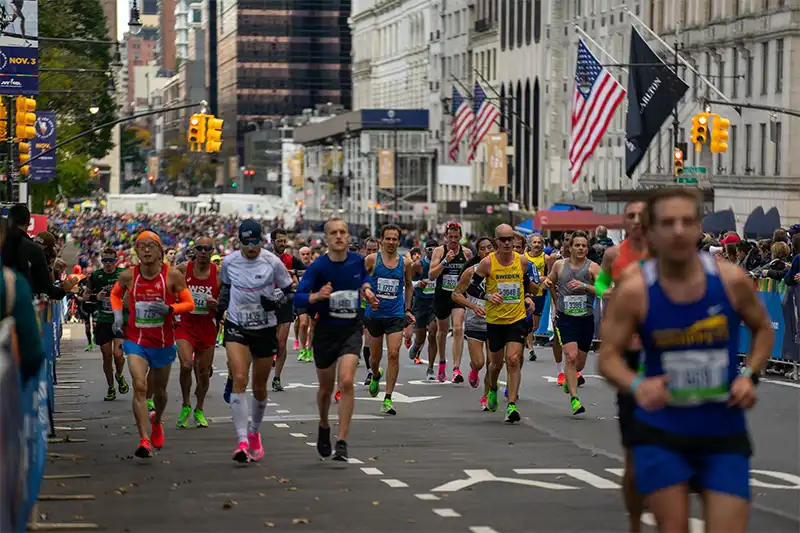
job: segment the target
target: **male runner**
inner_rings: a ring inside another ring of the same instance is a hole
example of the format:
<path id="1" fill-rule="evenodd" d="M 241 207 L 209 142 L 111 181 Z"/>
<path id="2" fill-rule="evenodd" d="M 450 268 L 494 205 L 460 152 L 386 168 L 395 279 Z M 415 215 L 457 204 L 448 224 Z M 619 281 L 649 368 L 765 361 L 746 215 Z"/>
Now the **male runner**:
<path id="1" fill-rule="evenodd" d="M 498 403 L 497 396 L 498 378 L 504 363 L 507 364 L 508 382 L 508 403 L 505 419 L 506 423 L 515 423 L 521 419 L 516 405 L 521 377 L 522 352 L 526 333 L 526 294 L 534 293 L 538 289 L 538 285 L 527 281 L 528 259 L 513 251 L 514 230 L 509 224 L 502 224 L 497 227 L 495 232 L 498 249 L 480 261 L 473 277 L 472 284 L 479 285 L 485 280 L 486 301 L 485 310 L 487 329 L 487 337 L 490 353 L 490 389 L 487 395 L 487 406 L 491 412 L 497 411 Z"/>
<path id="2" fill-rule="evenodd" d="M 139 260 L 139 265 L 121 273 L 111 292 L 111 303 L 114 316 L 114 330 L 126 336 L 122 348 L 127 357 L 134 387 L 133 409 L 139 433 L 140 442 L 135 454 L 138 458 L 152 457 L 152 447 L 159 449 L 163 447 L 165 439 L 162 421 L 162 416 L 168 400 L 167 389 L 171 367 L 177 355 L 174 334 L 174 316 L 194 311 L 194 300 L 186 286 L 183 274 L 175 269 L 171 269 L 163 263 L 163 250 L 160 238 L 154 232 L 145 230 L 136 237 L 135 246 Z M 150 415 L 151 431 L 148 439 L 146 427 L 148 409 L 146 399 L 148 373 L 152 376 L 155 411 Z M 123 321 L 123 294 L 128 291 L 129 320 L 126 325 Z"/>
<path id="3" fill-rule="evenodd" d="M 591 349 L 594 337 L 594 304 L 595 294 L 594 281 L 600 273 L 600 266 L 587 258 L 589 243 L 588 235 L 580 230 L 572 234 L 569 257 L 555 262 L 544 283 L 548 288 L 555 287 L 557 312 L 555 326 L 556 334 L 566 359 L 564 368 L 566 377 L 563 387 L 564 392 L 570 395 L 570 402 L 573 415 L 584 413 L 585 409 L 577 396 L 577 386 L 585 379 L 578 374 L 585 366 L 587 354 Z"/>
<path id="4" fill-rule="evenodd" d="M 180 360 L 180 381 L 183 405 L 176 423 L 177 428 L 187 428 L 189 417 L 192 413 L 191 400 L 192 373 L 195 373 L 196 383 L 195 395 L 197 399 L 193 415 L 196 427 L 203 428 L 208 427 L 208 422 L 204 415 L 204 401 L 209 387 L 211 367 L 213 363 L 217 332 L 215 316 L 219 295 L 219 279 L 217 267 L 210 262 L 210 257 L 213 250 L 213 240 L 209 237 L 203 236 L 194 241 L 195 259 L 176 268 L 185 275 L 186 283 L 193 297 L 195 308 L 191 313 L 183 315 L 176 323 L 176 333 L 178 353 Z"/>
<path id="5" fill-rule="evenodd" d="M 302 352 L 298 355 L 298 360 L 305 359 L 305 353 L 311 349 L 311 341 L 309 334 L 310 318 L 306 309 L 300 308 L 295 308 L 296 319 L 294 323 L 295 335 L 295 339 L 293 348 Z M 295 274 L 299 282 L 302 278 L 304 272 L 311 263 L 311 249 L 307 246 L 302 246 L 298 251 L 298 257 L 305 267 L 302 269 L 298 269 Z"/>
<path id="6" fill-rule="evenodd" d="M 533 264 L 536 269 L 540 279 L 544 279 L 546 275 L 546 265 L 549 257 L 544 251 L 544 243 L 541 234 L 535 233 L 529 237 L 529 250 L 526 254 L 527 258 Z M 538 329 L 545 305 L 546 297 L 544 289 L 540 287 L 538 292 L 534 296 L 533 324 L 532 325 L 533 331 L 530 336 L 529 341 L 531 347 L 529 361 L 536 361 L 537 357 L 535 353 L 535 333 Z"/>
<path id="7" fill-rule="evenodd" d="M 557 295 L 554 287 L 550 287 L 550 318 L 553 335 L 551 348 L 556 366 L 556 382 L 559 387 L 563 387 L 566 377 L 563 371 L 563 351 L 557 335 L 555 332 L 557 311 L 556 309 Z M 555 251 L 549 255 L 546 261 L 546 270 L 548 273 L 552 271 L 553 266 L 557 260 L 570 257 L 570 249 L 572 232 L 565 232 L 562 237 L 561 249 Z"/>
<path id="8" fill-rule="evenodd" d="M 277 322 L 277 331 L 278 347 L 277 358 L 275 362 L 275 373 L 272 383 L 272 389 L 276 392 L 283 391 L 281 380 L 282 371 L 286 361 L 288 338 L 289 333 L 294 316 L 294 309 L 291 301 L 287 299 L 276 312 Z M 275 255 L 279 257 L 284 266 L 292 277 L 295 287 L 297 283 L 296 271 L 305 271 L 306 266 L 296 257 L 287 252 L 288 242 L 288 235 L 285 229 L 277 228 L 271 232 L 270 236 Z M 313 359 L 311 354 L 306 351 L 304 359 L 298 358 L 298 360 L 309 362 Z"/>
<path id="9" fill-rule="evenodd" d="M 387 375 L 384 399 L 380 410 L 385 414 L 396 415 L 391 396 L 394 390 L 399 372 L 399 353 L 402 340 L 402 332 L 408 322 L 413 322 L 414 318 L 411 307 L 412 299 L 412 265 L 404 260 L 397 252 L 401 231 L 397 225 L 388 224 L 381 227 L 381 250 L 365 258 L 365 267 L 371 278 L 371 290 L 379 301 L 379 306 L 374 309 L 369 306 L 366 310 L 365 325 L 370 336 L 370 365 L 373 372 L 369 387 L 370 396 L 375 397 L 379 394 L 379 382 L 383 374 L 380 366 L 383 350 L 383 340 L 385 335 L 387 352 Z"/>
<path id="10" fill-rule="evenodd" d="M 755 379 L 769 358 L 775 339 L 768 315 L 745 270 L 727 262 L 720 263 L 695 248 L 702 234 L 702 198 L 692 189 L 672 187 L 658 190 L 648 199 L 643 222 L 654 257 L 641 266 L 635 263 L 628 268 L 607 307 L 602 327 L 599 371 L 621 391 L 633 393 L 636 402 L 634 432 L 631 440 L 637 488 L 644 496 L 661 532 L 688 532 L 690 484 L 701 490 L 706 531 L 740 533 L 746 532 L 750 507 L 750 445 L 745 412 L 756 404 Z M 631 369 L 623 357 L 633 335 L 638 334 L 642 342 L 642 375 Z M 740 321 L 752 331 L 752 345 L 746 366 L 738 370 Z"/>
<path id="11" fill-rule="evenodd" d="M 104 401 L 112 401 L 116 399 L 116 393 L 113 382 L 115 377 L 120 394 L 128 394 L 129 388 L 123 373 L 125 360 L 122 350 L 122 340 L 124 336 L 116 334 L 113 327 L 114 317 L 110 296 L 112 290 L 120 275 L 125 269 L 117 267 L 116 251 L 111 247 L 105 247 L 101 252 L 102 268 L 94 270 L 87 280 L 84 296 L 88 303 L 95 303 L 100 305 L 96 313 L 95 334 L 95 344 L 100 345 L 103 361 L 103 368 L 108 388 Z M 113 372 L 116 365 L 116 374 Z"/>
<path id="12" fill-rule="evenodd" d="M 412 285 L 414 289 L 413 310 L 415 319 L 414 328 L 414 342 L 409 352 L 409 356 L 415 363 L 420 362 L 419 353 L 424 345 L 427 334 L 428 342 L 428 374 L 432 379 L 434 362 L 437 354 L 437 323 L 435 315 L 434 298 L 436 280 L 429 279 L 429 273 L 431 257 L 438 244 L 434 239 L 428 239 L 425 244 L 425 254 L 412 265 Z"/>
<path id="13" fill-rule="evenodd" d="M 267 384 L 273 361 L 278 349 L 276 309 L 285 304 L 285 299 L 291 292 L 294 280 L 276 255 L 262 248 L 262 228 L 255 219 L 247 219 L 241 222 L 238 234 L 241 249 L 225 257 L 220 274 L 221 288 L 220 303 L 227 303 L 227 313 L 225 321 L 224 343 L 228 359 L 229 374 L 233 381 L 230 402 L 238 443 L 233 453 L 233 460 L 240 463 L 260 460 L 264 454 L 259 428 L 267 406 Z M 245 395 L 251 363 L 253 367 L 252 387 L 253 393 L 252 419 L 248 425 L 247 399 Z M 277 289 L 284 298 L 278 300 Z"/>
<path id="14" fill-rule="evenodd" d="M 364 339 L 364 345 L 362 349 L 362 355 L 366 365 L 367 373 L 365 380 L 364 385 L 369 386 L 372 380 L 372 373 L 370 361 L 370 348 L 371 340 L 365 324 L 363 329 Z M 378 240 L 372 237 L 368 237 L 364 242 L 363 256 L 365 257 L 377 253 L 379 249 L 379 244 Z M 366 300 L 362 300 L 361 305 L 364 315 L 362 319 L 366 324 L 366 315 L 365 317 L 367 303 Z"/>
<path id="15" fill-rule="evenodd" d="M 347 224 L 342 219 L 332 218 L 324 226 L 329 251 L 310 265 L 297 287 L 294 302 L 296 307 L 318 314 L 313 353 L 319 382 L 317 401 L 320 419 L 317 442 L 317 449 L 322 458 L 331 456 L 330 427 L 328 417 L 332 394 L 337 377 L 340 395 L 339 416 L 339 430 L 335 447 L 334 460 L 346 461 L 348 457 L 347 439 L 354 406 L 354 381 L 362 340 L 362 324 L 360 320 L 360 300 L 369 301 L 371 306 L 377 308 L 378 302 L 371 290 L 363 258 L 356 253 L 348 251 L 349 235 Z"/>
<path id="16" fill-rule="evenodd" d="M 409 351 L 409 356 L 413 361 L 415 358 L 410 353 L 415 335 L 414 334 L 415 327 L 410 321 L 403 331 L 403 338 L 405 346 Z M 412 265 L 413 270 L 413 264 L 422 258 L 422 252 L 419 247 L 413 247 L 403 256 L 404 262 Z M 412 286 L 416 289 L 416 287 L 413 282 L 416 281 L 416 276 L 412 275 Z M 412 295 L 412 310 L 414 306 L 414 298 Z M 417 360 L 414 364 L 421 364 L 421 361 Z M 416 295 L 416 290 L 414 292 Z"/>
<path id="17" fill-rule="evenodd" d="M 608 301 L 613 292 L 612 283 L 619 283 L 626 268 L 635 263 L 643 261 L 648 257 L 648 250 L 642 226 L 642 214 L 645 208 L 645 202 L 634 201 L 627 204 L 624 208 L 626 237 L 621 243 L 606 250 L 602 260 L 601 271 L 595 282 L 596 295 Z M 631 442 L 634 423 L 635 401 L 631 394 L 619 392 L 617 398 L 619 424 L 623 447 L 625 451 L 625 471 L 623 477 L 622 489 L 629 520 L 629 529 L 631 533 L 639 533 L 641 529 L 641 517 L 643 510 L 643 497 L 636 489 Z M 623 355 L 625 360 L 631 370 L 638 373 L 641 339 L 634 334 Z"/>
<path id="18" fill-rule="evenodd" d="M 437 376 L 439 382 L 446 382 L 446 347 L 447 337 L 450 327 L 450 317 L 453 317 L 453 383 L 462 383 L 464 379 L 459 368 L 463 353 L 464 337 L 463 333 L 464 319 L 464 308 L 455 303 L 452 299 L 452 293 L 457 285 L 462 270 L 467 260 L 473 256 L 471 250 L 461 245 L 462 231 L 461 225 L 455 222 L 451 222 L 446 225 L 445 236 L 446 244 L 440 248 L 436 248 L 431 258 L 431 263 L 429 271 L 429 279 L 436 281 L 434 300 L 435 312 L 437 320 L 437 338 L 439 361 Z M 429 369 L 432 369 L 432 362 L 429 362 Z"/>

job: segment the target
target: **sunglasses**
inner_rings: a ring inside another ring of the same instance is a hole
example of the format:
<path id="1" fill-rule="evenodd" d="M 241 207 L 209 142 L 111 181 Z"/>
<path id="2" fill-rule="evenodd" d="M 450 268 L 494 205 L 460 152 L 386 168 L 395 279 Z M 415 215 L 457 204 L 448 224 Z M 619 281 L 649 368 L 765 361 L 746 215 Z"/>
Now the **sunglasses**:
<path id="1" fill-rule="evenodd" d="M 213 246 L 195 246 L 195 250 L 199 252 L 209 252 L 213 250 L 214 249 Z"/>
<path id="2" fill-rule="evenodd" d="M 498 237 L 495 239 L 499 242 L 505 243 L 509 243 L 512 242 L 513 238 L 513 236 L 505 236 L 503 237 Z"/>
<path id="3" fill-rule="evenodd" d="M 260 240 L 256 239 L 249 239 L 245 240 L 242 240 L 241 243 L 244 246 L 256 246 L 260 244 Z"/>
<path id="4" fill-rule="evenodd" d="M 116 258 L 103 258 L 101 259 L 102 263 L 114 263 L 117 261 Z"/>

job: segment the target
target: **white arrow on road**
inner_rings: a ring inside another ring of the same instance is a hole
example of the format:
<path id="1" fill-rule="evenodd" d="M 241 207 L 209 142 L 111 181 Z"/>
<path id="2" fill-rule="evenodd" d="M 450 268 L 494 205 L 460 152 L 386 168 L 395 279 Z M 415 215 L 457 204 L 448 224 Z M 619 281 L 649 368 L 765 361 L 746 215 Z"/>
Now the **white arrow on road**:
<path id="1" fill-rule="evenodd" d="M 430 396 L 410 397 L 396 391 L 392 393 L 392 401 L 399 403 L 407 403 L 411 404 L 440 398 L 440 396 Z M 383 401 L 383 398 L 379 397 L 357 397 L 357 399 L 375 401 Z"/>
<path id="2" fill-rule="evenodd" d="M 309 385 L 308 384 L 296 383 L 290 383 L 285 385 L 284 384 L 284 389 L 303 388 L 311 388 L 315 389 L 318 388 L 318 383 Z"/>

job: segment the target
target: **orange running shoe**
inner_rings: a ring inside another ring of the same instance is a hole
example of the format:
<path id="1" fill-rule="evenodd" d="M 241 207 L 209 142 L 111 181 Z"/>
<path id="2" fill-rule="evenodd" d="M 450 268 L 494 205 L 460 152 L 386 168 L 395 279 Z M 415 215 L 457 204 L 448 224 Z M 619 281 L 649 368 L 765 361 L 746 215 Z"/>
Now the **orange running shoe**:
<path id="1" fill-rule="evenodd" d="M 341 398 L 341 391 L 338 389 L 337 389 L 334 396 L 334 399 L 336 403 L 339 403 Z"/>
<path id="2" fill-rule="evenodd" d="M 562 387 L 565 381 L 565 374 L 562 372 L 558 374 L 557 379 L 557 385 Z"/>
<path id="3" fill-rule="evenodd" d="M 163 427 L 163 423 L 155 424 L 154 421 L 155 417 L 155 413 L 151 413 L 150 417 L 151 427 L 151 433 L 150 440 L 152 444 L 156 449 L 160 449 L 163 447 L 165 439 L 164 431 Z"/>
<path id="4" fill-rule="evenodd" d="M 134 456 L 141 458 L 148 458 L 152 457 L 152 447 L 150 442 L 146 437 L 140 440 L 139 445 L 136 450 Z"/>

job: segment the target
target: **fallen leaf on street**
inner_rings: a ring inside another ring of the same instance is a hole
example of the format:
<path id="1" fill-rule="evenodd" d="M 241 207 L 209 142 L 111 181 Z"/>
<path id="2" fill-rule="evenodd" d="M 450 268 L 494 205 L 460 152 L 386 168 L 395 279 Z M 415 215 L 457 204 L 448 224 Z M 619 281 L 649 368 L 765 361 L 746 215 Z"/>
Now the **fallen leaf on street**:
<path id="1" fill-rule="evenodd" d="M 170 464 L 170 461 L 168 460 L 162 460 L 161 462 L 162 464 L 166 464 L 166 465 Z"/>
<path id="2" fill-rule="evenodd" d="M 297 488 L 295 487 L 287 487 L 286 490 L 289 491 L 297 491 Z"/>
<path id="3" fill-rule="evenodd" d="M 374 501 L 372 501 L 372 505 L 376 506 L 380 505 L 380 501 L 376 500 Z"/>
<path id="4" fill-rule="evenodd" d="M 223 504 L 223 509 L 227 509 L 226 510 L 230 509 L 238 504 L 239 503 L 234 500 L 229 500 Z"/>
<path id="5" fill-rule="evenodd" d="M 284 484 L 289 483 L 291 481 L 290 479 L 282 478 L 280 480 L 279 478 L 279 483 Z"/>
<path id="6" fill-rule="evenodd" d="M 264 527 L 268 528 L 272 528 L 276 527 L 275 523 L 271 522 L 264 522 Z"/>
<path id="7" fill-rule="evenodd" d="M 264 493 L 260 492 L 256 494 L 260 497 L 264 497 L 265 495 Z"/>
<path id="8" fill-rule="evenodd" d="M 411 464 L 417 463 L 417 461 L 412 459 L 413 460 L 407 460 L 404 462 Z"/>
<path id="9" fill-rule="evenodd" d="M 308 519 L 304 518 L 296 518 L 292 520 L 292 525 L 308 524 L 310 523 Z"/>

